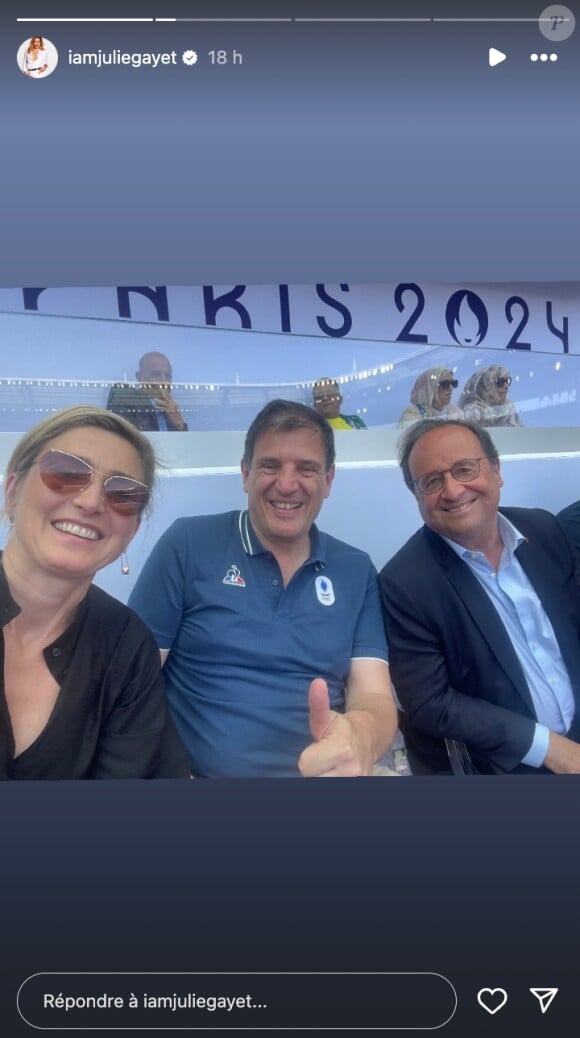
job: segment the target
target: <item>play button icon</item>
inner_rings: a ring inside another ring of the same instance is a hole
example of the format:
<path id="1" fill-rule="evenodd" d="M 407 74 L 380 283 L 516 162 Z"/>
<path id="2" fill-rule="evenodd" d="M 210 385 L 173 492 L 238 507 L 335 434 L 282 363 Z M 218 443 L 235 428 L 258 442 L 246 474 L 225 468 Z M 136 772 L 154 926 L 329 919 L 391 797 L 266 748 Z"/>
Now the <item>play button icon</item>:
<path id="1" fill-rule="evenodd" d="M 507 56 L 506 54 L 495 48 L 491 47 L 489 50 L 489 66 L 493 67 L 501 63 L 506 60 Z"/>

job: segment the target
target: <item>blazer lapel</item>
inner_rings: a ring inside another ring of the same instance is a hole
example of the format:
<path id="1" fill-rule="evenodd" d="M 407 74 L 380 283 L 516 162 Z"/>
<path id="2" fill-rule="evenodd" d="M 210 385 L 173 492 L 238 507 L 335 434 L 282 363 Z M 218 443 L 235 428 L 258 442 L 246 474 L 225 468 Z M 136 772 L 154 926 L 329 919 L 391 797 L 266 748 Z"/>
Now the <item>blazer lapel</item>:
<path id="1" fill-rule="evenodd" d="M 526 716 L 535 716 L 532 700 L 521 666 L 508 634 L 493 604 L 465 562 L 437 535 L 425 528 L 436 557 L 447 579 L 461 599 L 466 610 L 488 645 L 498 664 L 504 671 L 525 705 Z"/>
<path id="2" fill-rule="evenodd" d="M 547 572 L 542 555 L 534 549 L 534 545 L 526 540 L 516 549 L 516 556 L 532 585 L 551 623 L 567 668 L 578 706 L 580 706 L 580 688 L 578 654 L 578 629 L 579 617 L 574 612 L 566 596 L 561 579 L 555 579 L 553 569 Z"/>

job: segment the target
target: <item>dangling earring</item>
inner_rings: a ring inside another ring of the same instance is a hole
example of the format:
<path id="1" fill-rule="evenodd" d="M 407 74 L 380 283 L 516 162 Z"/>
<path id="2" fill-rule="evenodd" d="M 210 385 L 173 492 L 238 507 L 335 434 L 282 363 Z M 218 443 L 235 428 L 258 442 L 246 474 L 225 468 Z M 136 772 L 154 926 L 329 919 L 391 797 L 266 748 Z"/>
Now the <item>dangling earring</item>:
<path id="1" fill-rule="evenodd" d="M 127 555 L 124 551 L 121 555 L 121 571 L 122 575 L 128 575 L 130 571 L 129 566 Z"/>
<path id="2" fill-rule="evenodd" d="M 8 518 L 10 527 L 13 527 L 15 523 L 15 516 L 12 512 L 12 514 L 10 514 Z"/>

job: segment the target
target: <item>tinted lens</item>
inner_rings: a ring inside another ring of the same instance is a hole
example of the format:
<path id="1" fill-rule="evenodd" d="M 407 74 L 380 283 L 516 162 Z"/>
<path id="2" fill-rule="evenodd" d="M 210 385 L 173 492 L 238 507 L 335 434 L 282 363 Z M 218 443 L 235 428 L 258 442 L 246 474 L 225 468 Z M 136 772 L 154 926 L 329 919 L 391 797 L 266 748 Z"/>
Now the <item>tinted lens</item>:
<path id="1" fill-rule="evenodd" d="M 453 388 L 457 388 L 458 384 L 458 380 L 450 380 L 448 379 L 440 381 L 439 385 L 441 389 L 448 390 Z"/>
<path id="2" fill-rule="evenodd" d="M 147 504 L 149 497 L 149 489 L 139 482 L 123 476 L 111 476 L 104 483 L 104 495 L 106 500 L 115 511 L 126 516 L 140 514 Z"/>
<path id="3" fill-rule="evenodd" d="M 58 450 L 50 450 L 39 459 L 39 468 L 42 481 L 52 491 L 65 494 L 85 491 L 89 486 L 94 474 L 89 464 L 74 456 Z M 131 516 L 140 514 L 149 500 L 149 488 L 140 482 L 124 476 L 110 476 L 104 481 L 103 492 L 104 498 L 113 510 L 122 515 Z"/>
<path id="4" fill-rule="evenodd" d="M 73 456 L 57 450 L 51 450 L 42 456 L 39 461 L 39 468 L 42 481 L 50 489 L 58 493 L 67 493 L 86 489 L 90 484 L 92 477 L 92 470 L 88 464 Z"/>
<path id="5" fill-rule="evenodd" d="M 500 387 L 509 386 L 511 383 L 511 377 L 501 377 L 496 380 L 496 386 Z"/>

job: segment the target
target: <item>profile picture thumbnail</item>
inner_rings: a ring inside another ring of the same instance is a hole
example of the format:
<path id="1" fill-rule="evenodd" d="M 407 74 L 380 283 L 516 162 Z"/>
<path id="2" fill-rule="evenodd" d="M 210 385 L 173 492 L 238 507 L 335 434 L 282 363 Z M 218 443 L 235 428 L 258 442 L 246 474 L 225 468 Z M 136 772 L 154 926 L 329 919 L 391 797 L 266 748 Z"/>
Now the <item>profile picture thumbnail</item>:
<path id="1" fill-rule="evenodd" d="M 45 37 L 38 35 L 27 38 L 18 48 L 17 57 L 17 64 L 22 73 L 31 79 L 45 78 L 53 73 L 58 63 L 58 53 L 54 44 Z"/>

